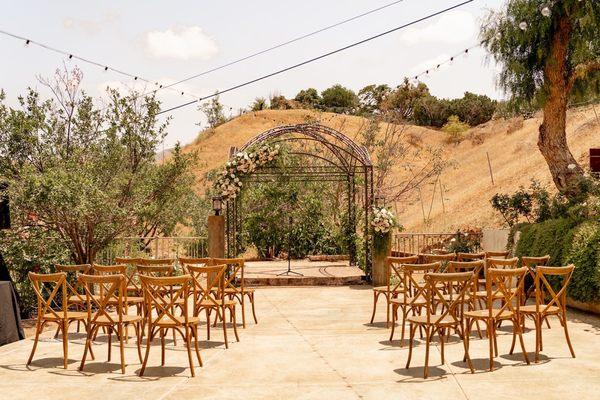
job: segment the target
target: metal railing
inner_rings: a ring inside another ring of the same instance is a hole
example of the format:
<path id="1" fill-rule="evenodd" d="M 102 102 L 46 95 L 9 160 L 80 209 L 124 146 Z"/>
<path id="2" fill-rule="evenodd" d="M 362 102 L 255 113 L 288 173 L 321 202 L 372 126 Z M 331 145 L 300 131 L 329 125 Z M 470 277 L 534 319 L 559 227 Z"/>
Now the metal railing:
<path id="1" fill-rule="evenodd" d="M 208 252 L 207 237 L 191 236 L 186 237 L 118 237 L 103 251 L 96 258 L 96 262 L 104 264 L 113 264 L 115 257 L 134 257 L 157 258 L 199 257 L 206 257 Z"/>
<path id="2" fill-rule="evenodd" d="M 405 232 L 403 233 L 397 233 L 394 237 L 392 245 L 392 251 L 400 253 L 420 254 L 427 253 L 434 253 L 440 251 L 446 251 L 448 247 L 452 242 L 452 239 L 458 239 L 460 233 L 411 233 Z"/>

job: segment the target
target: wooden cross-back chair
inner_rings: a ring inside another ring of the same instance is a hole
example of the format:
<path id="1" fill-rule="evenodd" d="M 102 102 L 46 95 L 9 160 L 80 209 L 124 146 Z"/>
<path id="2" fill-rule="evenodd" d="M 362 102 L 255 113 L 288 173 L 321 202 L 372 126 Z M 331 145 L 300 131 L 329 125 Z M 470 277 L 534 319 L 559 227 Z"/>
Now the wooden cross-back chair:
<path id="1" fill-rule="evenodd" d="M 510 253 L 509 251 L 486 251 L 484 252 L 486 260 L 488 258 L 504 258 L 504 259 L 508 258 L 508 257 Z"/>
<path id="2" fill-rule="evenodd" d="M 575 354 L 571 342 L 567 326 L 566 303 L 567 288 L 574 272 L 575 266 L 572 264 L 564 267 L 537 266 L 535 270 L 535 288 L 536 300 L 535 305 L 526 305 L 521 308 L 521 312 L 525 315 L 533 317 L 535 323 L 536 335 L 536 346 L 535 361 L 539 361 L 539 352 L 543 350 L 542 331 L 541 327 L 542 321 L 552 315 L 556 315 L 563 327 L 567 343 L 572 357 L 575 358 Z M 556 277 L 562 280 L 557 290 L 549 281 L 547 277 Z"/>
<path id="3" fill-rule="evenodd" d="M 374 320 L 379 296 L 383 294 L 386 302 L 386 323 L 389 328 L 390 321 L 390 300 L 396 297 L 403 292 L 402 285 L 402 281 L 401 264 L 414 264 L 418 262 L 418 258 L 417 254 L 412 256 L 394 257 L 386 257 L 386 267 L 387 271 L 386 276 L 387 281 L 386 285 L 373 287 L 373 309 L 370 323 L 372 324 Z"/>
<path id="4" fill-rule="evenodd" d="M 441 350 L 441 362 L 444 363 L 444 338 L 446 330 L 454 329 L 462 339 L 464 350 L 463 361 L 466 361 L 472 373 L 474 372 L 471 360 L 469 356 L 462 313 L 466 299 L 466 293 L 470 290 L 474 277 L 473 272 L 462 272 L 458 273 L 427 273 L 424 277 L 425 282 L 423 295 L 425 300 L 425 315 L 413 315 L 408 317 L 409 327 L 409 351 L 406 368 L 409 368 L 412 356 L 413 342 L 417 328 L 425 328 L 425 351 L 424 378 L 428 378 L 429 366 L 429 352 L 431 340 L 436 332 L 440 338 Z M 455 295 L 452 299 L 444 295 L 444 287 L 455 287 Z"/>
<path id="5" fill-rule="evenodd" d="M 420 257 L 424 263 L 428 263 L 439 262 L 442 264 L 442 269 L 446 268 L 448 263 L 456 260 L 457 256 L 455 253 L 448 253 L 446 254 L 421 254 Z"/>
<path id="6" fill-rule="evenodd" d="M 159 277 L 140 275 L 147 313 L 148 331 L 145 356 L 139 374 L 143 376 L 148 360 L 152 340 L 159 333 L 161 341 L 161 366 L 165 365 L 165 331 L 171 329 L 183 337 L 187 349 L 188 359 L 192 377 L 195 376 L 191 349 L 193 340 L 195 350 L 199 365 L 203 366 L 198 345 L 198 333 L 199 317 L 190 315 L 188 301 L 192 279 L 190 275 Z M 179 299 L 184 300 L 181 305 L 182 316 L 175 316 L 173 311 Z M 170 288 L 177 288 L 172 291 L 172 296 L 168 297 L 162 294 Z"/>
<path id="7" fill-rule="evenodd" d="M 473 278 L 470 287 L 465 296 L 465 302 L 467 306 L 467 310 L 473 310 L 477 309 L 477 299 L 475 295 L 478 289 L 478 278 L 481 274 L 484 268 L 485 263 L 484 260 L 478 260 L 474 261 L 450 261 L 447 266 L 445 272 L 452 273 L 459 273 L 470 272 L 473 274 Z M 447 287 L 447 294 L 445 294 L 446 298 L 451 299 L 457 288 Z M 480 338 L 482 338 L 481 330 L 477 321 L 476 323 L 477 331 Z"/>
<path id="8" fill-rule="evenodd" d="M 108 362 L 111 362 L 112 334 L 115 333 L 119 342 L 120 352 L 121 372 L 125 374 L 124 342 L 127 326 L 133 325 L 136 333 L 138 356 L 141 364 L 142 360 L 141 349 L 141 335 L 143 327 L 143 318 L 139 315 L 127 315 L 127 279 L 123 274 L 111 275 L 92 275 L 80 274 L 78 279 L 85 291 L 87 315 L 87 330 L 86 345 L 79 370 L 83 370 L 87 356 L 87 350 L 92 348 L 93 341 L 101 327 L 107 330 L 108 336 Z M 101 288 L 95 292 L 95 287 Z"/>
<path id="9" fill-rule="evenodd" d="M 226 265 L 228 269 L 226 274 L 224 294 L 231 300 L 237 299 L 241 306 L 242 318 L 242 326 L 246 328 L 245 303 L 245 296 L 250 300 L 254 322 L 257 323 L 257 319 L 255 311 L 255 289 L 245 286 L 245 281 L 244 277 L 245 271 L 245 263 L 243 258 L 212 258 L 213 265 Z"/>
<path id="10" fill-rule="evenodd" d="M 521 256 L 521 266 L 528 268 L 528 275 L 525 281 L 525 293 L 523 301 L 523 305 L 525 305 L 527 300 L 535 293 L 535 273 L 536 267 L 541 266 L 546 266 L 548 263 L 550 258 L 549 254 L 541 257 Z"/>
<path id="11" fill-rule="evenodd" d="M 392 341 L 395 330 L 396 321 L 399 308 L 402 312 L 401 325 L 401 337 L 400 346 L 403 346 L 405 331 L 405 323 L 409 313 L 416 314 L 420 314 L 427 304 L 427 300 L 425 296 L 426 284 L 424 277 L 427 274 L 440 272 L 441 268 L 441 262 L 436 262 L 427 264 L 402 264 L 401 267 L 403 293 L 390 300 L 392 308 L 392 327 L 389 340 Z"/>
<path id="12" fill-rule="evenodd" d="M 458 252 L 456 261 L 473 261 L 485 259 L 485 253 L 481 252 L 475 253 Z"/>
<path id="13" fill-rule="evenodd" d="M 236 302 L 235 300 L 228 299 L 225 293 L 225 285 L 227 266 L 223 265 L 208 266 L 186 265 L 186 269 L 192 278 L 193 282 L 194 315 L 199 316 L 201 312 L 205 311 L 207 322 L 207 340 L 210 340 L 210 328 L 211 322 L 210 318 L 212 311 L 216 311 L 217 317 L 222 320 L 222 324 L 225 346 L 228 349 L 228 342 L 226 318 L 225 313 L 229 311 L 236 339 L 239 342 L 235 312 Z"/>
<path id="14" fill-rule="evenodd" d="M 487 281 L 487 272 L 489 268 L 504 269 L 514 269 L 518 267 L 518 257 L 514 257 L 509 259 L 499 258 L 489 258 L 485 259 L 485 263 L 483 276 L 478 279 L 479 285 L 476 295 L 477 298 L 485 300 L 488 293 L 486 289 Z M 500 299 L 503 293 L 497 292 L 494 294 Z"/>
<path id="15" fill-rule="evenodd" d="M 127 269 L 126 265 L 119 264 L 115 265 L 105 265 L 93 264 L 92 269 L 95 275 L 103 276 L 112 275 L 120 275 L 127 276 Z M 138 295 L 134 296 L 127 295 L 123 307 L 136 306 L 136 314 L 143 316 L 145 312 L 144 309 L 144 298 Z M 114 297 L 110 302 L 111 305 L 116 306 L 116 300 Z M 99 287 L 100 290 L 104 290 L 102 284 Z M 126 339 L 128 339 L 128 335 L 126 333 Z"/>
<path id="16" fill-rule="evenodd" d="M 137 279 L 136 272 L 136 265 L 140 264 L 143 260 L 143 258 L 135 257 L 115 257 L 114 261 L 116 264 L 125 265 L 126 267 L 127 288 L 127 292 L 135 296 L 141 296 L 141 288 Z"/>
<path id="17" fill-rule="evenodd" d="M 74 311 L 83 311 L 85 303 L 85 294 L 83 289 L 77 279 L 78 274 L 87 274 L 91 269 L 91 264 L 79 264 L 67 265 L 55 264 L 55 272 L 64 272 L 67 276 L 68 307 L 74 309 Z M 80 332 L 80 322 L 78 319 L 77 324 L 77 332 Z M 56 330 L 55 339 L 59 333 L 59 329 Z"/>
<path id="18" fill-rule="evenodd" d="M 174 266 L 175 260 L 176 259 L 170 258 L 158 258 L 154 259 L 148 258 L 143 258 L 139 260 L 138 265 L 151 266 Z"/>
<path id="19" fill-rule="evenodd" d="M 183 270 L 185 274 L 186 273 L 185 269 L 187 265 L 204 266 L 209 266 L 214 265 L 213 259 L 209 257 L 180 257 L 179 256 L 178 261 L 179 267 L 180 265 Z"/>
<path id="20" fill-rule="evenodd" d="M 486 309 L 467 311 L 465 313 L 467 333 L 467 344 L 471 329 L 473 323 L 479 320 L 485 322 L 489 341 L 489 367 L 492 372 L 494 368 L 494 357 L 498 355 L 498 348 L 496 331 L 496 327 L 500 322 L 508 320 L 512 322 L 513 328 L 513 335 L 512 342 L 509 354 L 513 354 L 517 336 L 523 353 L 524 361 L 529 365 L 529 360 L 525 348 L 522 335 L 521 318 L 521 312 L 520 307 L 523 290 L 524 279 L 527 273 L 527 268 L 523 267 L 519 268 L 488 268 L 488 274 L 486 284 Z M 496 307 L 494 306 L 501 301 L 501 304 Z"/>
<path id="21" fill-rule="evenodd" d="M 29 272 L 28 275 L 37 298 L 37 314 L 34 343 L 26 365 L 31 364 L 36 350 L 40 335 L 44 326 L 48 323 L 57 323 L 62 334 L 64 367 L 66 369 L 68 365 L 68 331 L 70 323 L 74 321 L 79 321 L 83 322 L 87 329 L 86 321 L 87 313 L 78 311 L 70 311 L 68 303 L 67 274 L 63 272 L 48 274 L 40 274 Z"/>

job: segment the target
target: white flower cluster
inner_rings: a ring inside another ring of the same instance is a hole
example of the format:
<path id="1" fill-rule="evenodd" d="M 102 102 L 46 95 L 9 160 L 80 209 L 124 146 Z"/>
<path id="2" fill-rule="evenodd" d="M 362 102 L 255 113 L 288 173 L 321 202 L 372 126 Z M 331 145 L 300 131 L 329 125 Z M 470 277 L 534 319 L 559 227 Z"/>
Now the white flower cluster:
<path id="1" fill-rule="evenodd" d="M 242 187 L 240 176 L 252 173 L 258 168 L 266 165 L 273 161 L 279 153 L 279 144 L 272 147 L 268 145 L 264 145 L 252 152 L 238 152 L 231 160 L 227 162 L 221 176 L 216 182 L 216 186 L 224 200 L 236 198 Z"/>
<path id="2" fill-rule="evenodd" d="M 373 218 L 371 224 L 376 234 L 377 233 L 386 234 L 395 226 L 396 222 L 393 213 L 386 208 L 373 207 Z"/>

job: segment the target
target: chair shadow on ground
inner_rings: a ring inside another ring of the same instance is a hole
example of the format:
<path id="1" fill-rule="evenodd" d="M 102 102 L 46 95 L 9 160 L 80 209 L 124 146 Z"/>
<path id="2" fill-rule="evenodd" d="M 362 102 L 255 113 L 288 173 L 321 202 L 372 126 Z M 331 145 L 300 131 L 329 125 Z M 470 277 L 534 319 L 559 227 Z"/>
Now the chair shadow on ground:
<path id="1" fill-rule="evenodd" d="M 447 379 L 448 372 L 438 366 L 429 366 L 429 374 L 428 378 L 423 378 L 424 371 L 422 365 L 417 365 L 407 368 L 398 368 L 394 370 L 395 373 L 406 378 L 396 382 L 399 383 L 420 383 L 430 381 L 436 381 L 440 380 Z"/>

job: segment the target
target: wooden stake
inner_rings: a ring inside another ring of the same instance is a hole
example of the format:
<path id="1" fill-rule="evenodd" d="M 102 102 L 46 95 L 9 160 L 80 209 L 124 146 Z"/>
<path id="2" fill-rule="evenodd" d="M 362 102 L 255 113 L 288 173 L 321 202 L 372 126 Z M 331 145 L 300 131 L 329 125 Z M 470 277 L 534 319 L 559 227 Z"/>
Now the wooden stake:
<path id="1" fill-rule="evenodd" d="M 492 168 L 490 159 L 489 154 L 486 150 L 486 153 L 488 164 L 490 174 L 492 185 L 494 185 L 494 180 Z"/>

